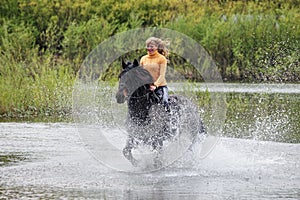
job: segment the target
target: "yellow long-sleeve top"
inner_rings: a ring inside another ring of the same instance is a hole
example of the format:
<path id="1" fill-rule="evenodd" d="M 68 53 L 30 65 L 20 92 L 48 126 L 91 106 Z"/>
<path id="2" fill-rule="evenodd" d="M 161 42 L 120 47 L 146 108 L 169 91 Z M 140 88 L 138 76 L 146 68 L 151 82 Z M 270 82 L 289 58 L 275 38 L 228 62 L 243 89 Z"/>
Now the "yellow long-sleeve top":
<path id="1" fill-rule="evenodd" d="M 150 73 L 153 78 L 154 82 L 153 84 L 157 87 L 162 86 L 166 86 L 167 84 L 165 77 L 167 66 L 167 59 L 157 51 L 156 51 L 152 54 L 148 54 L 142 57 L 140 61 L 140 65 Z"/>

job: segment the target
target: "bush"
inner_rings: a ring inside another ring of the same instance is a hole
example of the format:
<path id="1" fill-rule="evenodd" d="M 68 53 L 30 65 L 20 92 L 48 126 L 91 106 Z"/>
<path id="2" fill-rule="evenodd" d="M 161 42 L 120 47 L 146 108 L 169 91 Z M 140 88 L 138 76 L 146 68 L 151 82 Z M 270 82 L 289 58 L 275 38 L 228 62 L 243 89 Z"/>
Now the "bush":
<path id="1" fill-rule="evenodd" d="M 275 2 L 254 0 L 248 1 L 194 1 L 190 0 L 178 2 L 174 0 L 160 1 L 156 0 L 152 1 L 137 0 L 133 1 L 123 1 L 109 0 L 105 1 L 65 0 L 60 1 L 50 0 L 1 0 L 0 5 L 0 104 L 0 114 L 23 112 L 34 110 L 38 113 L 49 113 L 44 110 L 49 110 L 54 113 L 58 110 L 69 110 L 71 96 L 70 87 L 74 81 L 76 73 L 85 58 L 96 46 L 109 37 L 121 32 L 135 28 L 152 27 L 161 27 L 173 29 L 185 34 L 195 40 L 207 50 L 217 64 L 224 80 L 235 81 L 272 81 L 299 82 L 300 72 L 299 67 L 300 15 L 298 11 L 300 7 L 300 2 L 292 0 L 288 1 L 280 0 Z M 193 67 L 184 59 L 179 57 L 175 52 L 171 52 L 170 58 L 173 64 L 173 68 L 183 73 L 192 80 L 201 80 L 201 76 L 193 71 Z M 114 69 L 108 69 L 104 77 L 108 80 L 115 80 L 119 70 L 118 63 L 113 63 Z M 129 58 L 137 58 L 142 54 L 139 50 L 124 55 Z"/>

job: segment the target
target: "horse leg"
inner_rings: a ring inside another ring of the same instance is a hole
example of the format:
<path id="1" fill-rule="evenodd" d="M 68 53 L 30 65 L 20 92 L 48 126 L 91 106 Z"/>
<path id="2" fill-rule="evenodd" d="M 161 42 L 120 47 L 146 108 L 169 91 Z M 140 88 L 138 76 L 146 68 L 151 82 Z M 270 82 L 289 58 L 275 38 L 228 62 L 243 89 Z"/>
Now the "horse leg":
<path id="1" fill-rule="evenodd" d="M 177 131 L 179 127 L 179 121 L 180 115 L 179 117 L 180 113 L 179 114 L 180 110 L 180 109 L 178 105 L 176 105 L 173 101 L 170 108 L 170 111 L 168 113 L 169 124 L 168 126 L 169 132 L 168 137 L 169 139 L 174 137 L 175 136 Z"/>
<path id="2" fill-rule="evenodd" d="M 131 138 L 130 137 L 127 141 L 126 145 L 123 149 L 123 153 L 124 157 L 130 161 L 132 165 L 136 167 L 138 165 L 138 161 L 133 157 L 132 152 L 133 146 L 134 148 L 133 139 Z"/>

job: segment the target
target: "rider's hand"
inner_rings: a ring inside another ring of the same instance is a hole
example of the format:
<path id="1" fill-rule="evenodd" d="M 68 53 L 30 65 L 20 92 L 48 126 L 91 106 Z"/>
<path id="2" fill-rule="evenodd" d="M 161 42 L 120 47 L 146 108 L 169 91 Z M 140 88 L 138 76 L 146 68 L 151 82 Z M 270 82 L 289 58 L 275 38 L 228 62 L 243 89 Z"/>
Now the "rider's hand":
<path id="1" fill-rule="evenodd" d="M 150 85 L 150 90 L 153 91 L 157 88 L 155 85 Z"/>

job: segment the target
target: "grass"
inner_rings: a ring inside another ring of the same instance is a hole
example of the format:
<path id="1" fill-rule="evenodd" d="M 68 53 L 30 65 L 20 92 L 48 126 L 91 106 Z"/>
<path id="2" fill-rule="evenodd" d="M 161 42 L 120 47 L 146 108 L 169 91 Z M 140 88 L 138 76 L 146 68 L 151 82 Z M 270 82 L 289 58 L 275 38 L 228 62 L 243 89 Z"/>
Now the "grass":
<path id="1" fill-rule="evenodd" d="M 71 110 L 72 104 L 71 100 L 74 80 L 75 80 L 75 76 L 70 66 L 66 65 L 62 65 L 58 67 L 52 65 L 51 61 L 47 60 L 41 61 L 41 60 L 29 63 L 17 62 L 13 59 L 1 60 L 1 66 L 0 93 L 0 112 L 1 118 L 23 118 L 43 116 L 51 116 L 62 117 L 69 114 Z"/>

